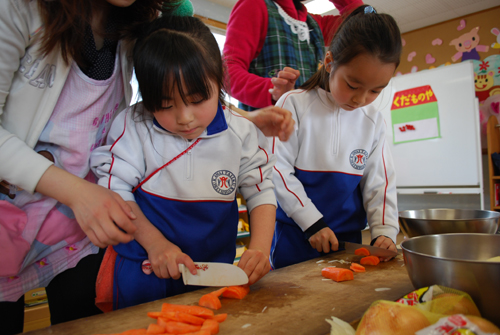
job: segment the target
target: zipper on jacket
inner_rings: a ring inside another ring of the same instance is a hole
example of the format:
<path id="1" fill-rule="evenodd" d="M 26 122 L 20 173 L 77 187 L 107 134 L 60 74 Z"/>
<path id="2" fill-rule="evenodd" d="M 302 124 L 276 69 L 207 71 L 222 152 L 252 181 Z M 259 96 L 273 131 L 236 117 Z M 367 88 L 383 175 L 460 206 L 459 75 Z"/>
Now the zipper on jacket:
<path id="1" fill-rule="evenodd" d="M 186 156 L 186 161 L 185 166 L 186 164 L 185 172 L 185 176 L 186 180 L 192 180 L 193 178 L 193 157 L 192 150 L 190 150 L 186 153 L 185 158 Z M 187 146 L 188 146 L 192 144 L 191 142 L 187 141 L 186 140 Z"/>
<path id="2" fill-rule="evenodd" d="M 340 123 L 340 111 L 341 110 L 337 109 L 333 112 L 332 119 L 332 153 L 333 155 L 337 155 L 339 151 L 340 139 L 340 128 L 341 130 Z"/>

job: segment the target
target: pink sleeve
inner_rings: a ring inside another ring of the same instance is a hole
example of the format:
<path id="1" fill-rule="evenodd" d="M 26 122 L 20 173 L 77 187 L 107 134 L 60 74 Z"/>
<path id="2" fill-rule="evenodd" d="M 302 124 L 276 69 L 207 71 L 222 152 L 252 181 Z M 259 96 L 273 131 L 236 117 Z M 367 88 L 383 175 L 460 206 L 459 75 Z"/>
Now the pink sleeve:
<path id="1" fill-rule="evenodd" d="M 325 15 L 323 16 L 315 14 L 310 14 L 318 23 L 323 34 L 324 39 L 327 46 L 333 37 L 335 31 L 340 24 L 343 17 L 347 16 L 351 11 L 360 6 L 364 4 L 362 0 L 330 0 L 339 11 L 340 16 L 332 15 Z"/>
<path id="2" fill-rule="evenodd" d="M 262 108 L 273 104 L 269 89 L 273 87 L 269 78 L 263 78 L 248 72 L 249 66 L 251 62 L 260 52 L 263 46 L 267 31 L 268 21 L 267 6 L 263 0 L 239 0 L 234 7 L 229 18 L 226 34 L 226 40 L 223 52 L 229 75 L 228 89 L 230 94 L 242 103 L 258 108 Z"/>

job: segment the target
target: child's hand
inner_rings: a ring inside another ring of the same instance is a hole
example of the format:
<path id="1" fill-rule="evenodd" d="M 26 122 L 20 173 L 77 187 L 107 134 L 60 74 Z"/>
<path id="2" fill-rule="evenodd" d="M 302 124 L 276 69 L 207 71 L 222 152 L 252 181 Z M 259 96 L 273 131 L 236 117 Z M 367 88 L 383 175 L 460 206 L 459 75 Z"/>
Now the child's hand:
<path id="1" fill-rule="evenodd" d="M 310 237 L 309 240 L 311 246 L 319 252 L 327 253 L 331 251 L 337 251 L 339 246 L 338 241 L 333 231 L 328 227 L 322 229 Z"/>
<path id="2" fill-rule="evenodd" d="M 294 89 L 295 81 L 300 77 L 300 71 L 287 66 L 283 70 L 279 71 L 277 77 L 271 78 L 271 81 L 274 86 L 273 88 L 269 89 L 269 93 L 270 92 L 274 101 L 278 101 L 281 96 L 285 93 L 289 91 Z"/>
<path id="3" fill-rule="evenodd" d="M 260 250 L 254 249 L 248 249 L 243 253 L 239 262 L 237 266 L 244 270 L 247 275 L 249 279 L 248 285 L 252 285 L 259 280 L 270 271 L 271 267 L 269 261 L 269 256 Z"/>
<path id="4" fill-rule="evenodd" d="M 373 246 L 391 250 L 397 252 L 398 252 L 397 248 L 393 241 L 389 238 L 381 235 L 377 239 L 373 245 Z M 381 257 L 379 257 L 380 260 L 386 262 L 393 258 L 391 257 L 387 258 Z"/>
<path id="5" fill-rule="evenodd" d="M 184 264 L 192 274 L 196 274 L 197 270 L 193 261 L 188 255 L 182 252 L 180 248 L 173 244 L 163 237 L 164 238 L 159 238 L 155 241 L 149 244 L 147 250 L 150 263 L 155 274 L 158 278 L 162 278 L 169 279 L 167 278 L 179 279 L 181 275 L 178 268 L 178 264 Z"/>

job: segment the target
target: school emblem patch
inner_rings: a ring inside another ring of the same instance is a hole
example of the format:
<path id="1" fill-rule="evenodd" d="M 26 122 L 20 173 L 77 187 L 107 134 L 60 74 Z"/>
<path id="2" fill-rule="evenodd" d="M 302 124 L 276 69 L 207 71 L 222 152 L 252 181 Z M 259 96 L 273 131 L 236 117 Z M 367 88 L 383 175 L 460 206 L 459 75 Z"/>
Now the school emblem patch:
<path id="1" fill-rule="evenodd" d="M 236 178 L 234 174 L 230 171 L 226 170 L 219 170 L 213 174 L 211 179 L 212 185 L 215 191 L 223 195 L 228 195 L 234 192 L 236 185 Z"/>
<path id="2" fill-rule="evenodd" d="M 355 169 L 359 170 L 363 170 L 365 167 L 368 154 L 368 152 L 362 149 L 357 149 L 352 151 L 349 158 L 351 166 Z"/>

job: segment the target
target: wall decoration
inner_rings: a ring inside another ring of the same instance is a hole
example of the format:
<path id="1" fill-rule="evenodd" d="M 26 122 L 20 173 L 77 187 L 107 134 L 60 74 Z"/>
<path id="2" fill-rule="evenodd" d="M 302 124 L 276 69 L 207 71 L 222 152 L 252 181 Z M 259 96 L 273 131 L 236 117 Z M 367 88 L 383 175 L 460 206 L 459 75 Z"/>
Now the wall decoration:
<path id="1" fill-rule="evenodd" d="M 437 46 L 442 45 L 443 41 L 441 40 L 443 39 L 437 38 L 433 40 L 431 44 L 434 46 L 439 45 Z"/>
<path id="2" fill-rule="evenodd" d="M 500 31 L 497 27 L 491 29 L 491 33 L 496 36 L 496 42 L 491 44 L 491 47 L 495 49 L 500 49 Z"/>
<path id="3" fill-rule="evenodd" d="M 454 45 L 458 52 L 452 56 L 452 60 L 455 62 L 462 58 L 462 61 L 471 60 L 477 60 L 481 59 L 478 52 L 486 52 L 489 50 L 489 46 L 479 44 L 480 38 L 478 34 L 479 27 L 475 27 L 469 32 L 464 34 L 459 37 L 452 40 L 449 45 Z"/>
<path id="4" fill-rule="evenodd" d="M 431 64 L 435 63 L 436 59 L 432 57 L 432 56 L 429 52 L 426 56 L 426 62 L 427 64 Z"/>
<path id="5" fill-rule="evenodd" d="M 462 19 L 461 21 L 460 19 L 460 23 L 458 27 L 457 28 L 458 32 L 459 31 L 465 28 L 466 26 L 466 20 Z"/>
<path id="6" fill-rule="evenodd" d="M 408 62 L 411 62 L 416 55 L 417 53 L 414 51 L 413 51 L 409 53 L 407 58 Z"/>
<path id="7" fill-rule="evenodd" d="M 440 133 L 439 116 L 437 99 L 430 85 L 423 86 L 396 92 L 394 95 L 391 108 L 391 119 L 393 130 L 393 140 L 394 144 L 408 142 L 417 141 L 441 137 Z"/>

